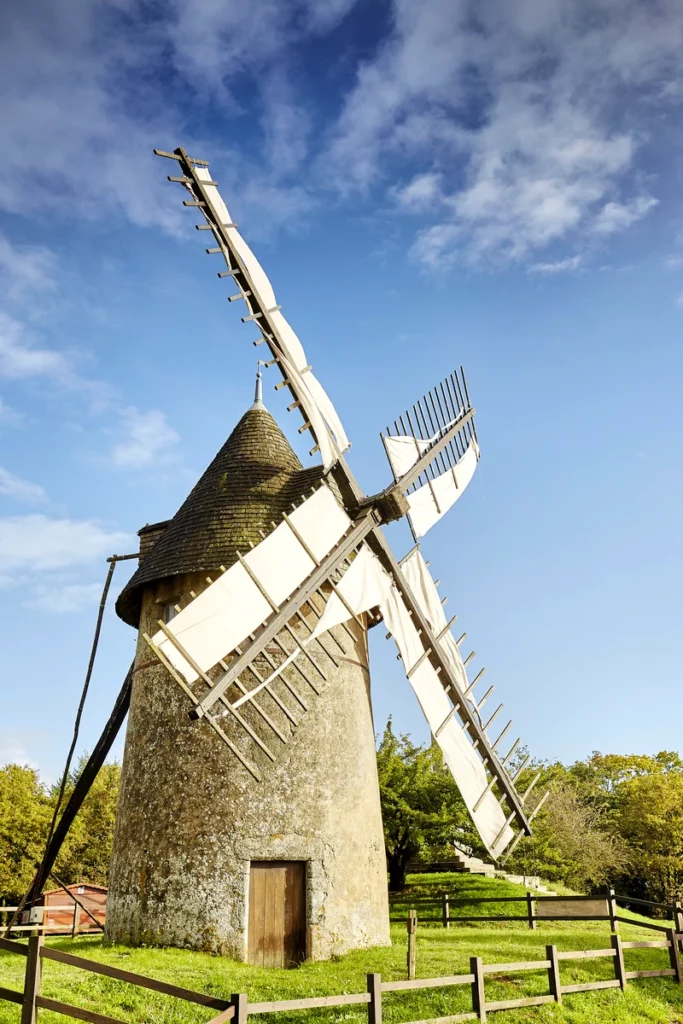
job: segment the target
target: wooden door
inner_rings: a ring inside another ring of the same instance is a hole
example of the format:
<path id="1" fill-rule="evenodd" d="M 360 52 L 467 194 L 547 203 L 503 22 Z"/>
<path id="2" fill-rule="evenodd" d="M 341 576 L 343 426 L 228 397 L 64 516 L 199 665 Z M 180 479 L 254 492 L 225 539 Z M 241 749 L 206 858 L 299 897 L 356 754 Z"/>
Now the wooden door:
<path id="1" fill-rule="evenodd" d="M 306 957 L 306 862 L 294 861 L 251 861 L 249 891 L 249 921 L 248 932 L 249 962 L 267 967 L 289 967 L 301 963 Z"/>

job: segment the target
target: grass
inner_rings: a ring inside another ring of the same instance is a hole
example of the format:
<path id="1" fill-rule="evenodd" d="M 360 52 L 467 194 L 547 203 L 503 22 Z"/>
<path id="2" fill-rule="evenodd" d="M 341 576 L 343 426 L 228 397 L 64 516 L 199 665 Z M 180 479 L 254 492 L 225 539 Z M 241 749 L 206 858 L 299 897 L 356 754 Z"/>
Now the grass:
<path id="1" fill-rule="evenodd" d="M 385 981 L 406 978 L 406 932 L 404 923 L 392 924 L 392 947 L 354 952 L 327 962 L 307 963 L 294 970 L 268 970 L 186 950 L 105 946 L 99 937 L 49 938 L 48 945 L 125 969 L 226 998 L 233 992 L 247 992 L 250 1002 L 365 991 L 367 972 L 380 972 Z M 523 923 L 453 924 L 447 930 L 437 926 L 417 926 L 417 976 L 425 978 L 468 972 L 470 955 L 482 956 L 485 964 L 544 959 L 546 943 L 553 943 L 561 950 L 609 948 L 611 938 L 607 922 L 542 922 L 534 932 Z M 661 978 L 631 981 L 624 994 L 612 990 L 566 996 L 562 1005 L 520 1009 L 490 1016 L 502 1023 L 624 1024 L 630 1022 L 683 1022 L 683 987 Z M 41 994 L 138 1024 L 203 1024 L 215 1013 L 189 1003 L 45 960 Z M 448 1016 L 470 1009 L 467 986 L 384 995 L 383 1011 L 386 1024 Z M 394 915 L 402 915 L 412 897 L 444 892 L 464 897 L 521 895 L 523 887 L 470 875 L 410 875 L 408 891 L 395 904 Z M 486 989 L 488 1002 L 548 993 L 546 971 L 532 973 L 487 975 Z M 368 1018 L 364 1006 L 267 1015 L 262 1024 L 365 1024 Z M 562 979 L 565 985 L 614 977 L 611 958 L 563 962 Z M 625 951 L 627 970 L 669 967 L 666 949 Z M 25 959 L 0 952 L 0 987 L 22 988 Z M 635 923 L 620 926 L 623 939 L 654 939 L 658 934 L 638 927 L 638 915 L 627 914 Z M 20 1007 L 0 1000 L 0 1024 L 19 1024 Z M 519 914 L 523 904 L 491 904 L 488 913 Z M 65 1017 L 40 1010 L 40 1024 L 64 1024 Z M 476 905 L 461 911 L 473 915 Z M 425 921 L 426 911 L 420 910 L 419 920 Z"/>

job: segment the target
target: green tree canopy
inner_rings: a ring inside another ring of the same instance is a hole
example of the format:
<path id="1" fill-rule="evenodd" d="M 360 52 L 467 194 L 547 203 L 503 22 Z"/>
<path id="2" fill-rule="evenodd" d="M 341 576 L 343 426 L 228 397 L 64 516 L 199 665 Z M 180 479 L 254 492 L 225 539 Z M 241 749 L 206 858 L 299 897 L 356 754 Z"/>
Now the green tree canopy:
<path id="1" fill-rule="evenodd" d="M 7 763 L 0 771 L 0 899 L 13 904 L 26 892 L 34 876 L 37 864 L 41 861 L 58 791 L 58 785 L 48 791 L 34 768 Z M 55 870 L 62 880 L 68 884 L 85 881 L 105 886 L 113 838 L 115 814 L 120 776 L 119 764 L 105 764 L 98 774 L 69 832 L 55 865 Z M 65 795 L 66 802 L 87 758 L 84 754 L 68 782 Z M 55 882 L 47 878 L 45 888 L 54 888 Z"/>
<path id="2" fill-rule="evenodd" d="M 6 764 L 0 771 L 0 898 L 12 903 L 23 895 L 33 878 L 36 864 L 42 857 L 52 811 L 49 796 L 35 769 L 15 764 Z"/>
<path id="3" fill-rule="evenodd" d="M 408 863 L 417 854 L 427 850 L 434 852 L 452 845 L 454 840 L 471 836 L 471 823 L 458 789 L 450 773 L 443 763 L 441 752 L 436 744 L 426 747 L 414 745 L 408 736 L 395 736 L 389 719 L 378 750 L 377 759 L 390 889 L 395 892 L 404 888 Z"/>

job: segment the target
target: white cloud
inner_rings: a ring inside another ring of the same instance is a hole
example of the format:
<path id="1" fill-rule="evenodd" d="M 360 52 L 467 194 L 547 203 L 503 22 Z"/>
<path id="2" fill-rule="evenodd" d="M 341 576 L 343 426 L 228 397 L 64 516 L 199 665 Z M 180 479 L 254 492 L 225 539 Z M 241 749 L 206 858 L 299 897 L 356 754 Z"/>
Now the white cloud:
<path id="1" fill-rule="evenodd" d="M 681 306 L 683 307 L 683 291 L 681 291 L 676 297 L 674 301 L 675 301 L 676 305 Z"/>
<path id="2" fill-rule="evenodd" d="M 298 40 L 332 31 L 356 0 L 255 0 L 251 3 L 174 0 L 151 7 L 140 0 L 71 0 L 64 4 L 33 0 L 6 13 L 0 43 L 0 82 L 3 98 L 3 138 L 6 150 L 0 187 L 0 208 L 24 213 L 29 180 L 31 210 L 75 211 L 92 219 L 122 213 L 139 226 L 157 225 L 174 232 L 188 222 L 177 195 L 163 179 L 171 171 L 152 155 L 152 146 L 168 149 L 182 142 L 194 156 L 224 157 L 226 165 L 246 188 L 253 165 L 266 185 L 279 187 L 276 198 L 290 186 L 301 191 L 302 181 L 282 183 L 282 177 L 306 156 L 307 116 L 292 94 L 287 73 L 292 47 Z M 205 111 L 201 105 L 210 101 L 212 119 L 228 133 L 225 122 L 245 114 L 237 94 L 247 83 L 252 108 L 263 107 L 263 136 L 254 142 L 252 160 L 213 147 L 209 153 L 188 127 L 187 104 L 200 111 L 192 123 L 203 123 Z"/>
<path id="3" fill-rule="evenodd" d="M 1 466 L 0 467 L 0 495 L 5 495 L 20 501 L 23 501 L 29 504 L 39 504 L 46 500 L 47 495 L 41 486 L 26 480 L 19 478 Z"/>
<path id="4" fill-rule="evenodd" d="M 621 198 L 630 188 L 636 156 L 654 125 L 652 109 L 661 99 L 666 81 L 679 81 L 683 40 L 683 7 L 675 0 L 646 4 L 631 0 L 596 0 L 588 18 L 583 0 L 474 3 L 470 0 L 393 0 L 393 29 L 374 57 L 362 64 L 330 139 L 322 170 L 342 193 L 382 185 L 386 176 L 405 164 L 432 200 L 435 173 L 440 174 L 440 197 L 431 212 L 427 201 L 422 207 L 429 220 L 417 238 L 412 254 L 431 267 L 442 267 L 461 259 L 527 260 L 551 242 L 609 234 L 627 228 L 654 206 L 653 197 Z"/>
<path id="5" fill-rule="evenodd" d="M 551 262 L 540 262 L 531 265 L 529 269 L 534 272 L 544 274 L 554 274 L 577 269 L 581 266 L 582 258 L 579 254 L 563 260 Z"/>
<path id="6" fill-rule="evenodd" d="M 0 375 L 12 380 L 45 377 L 64 383 L 71 383 L 78 379 L 73 370 L 69 360 L 63 353 L 33 345 L 30 340 L 25 326 L 7 314 L 0 311 Z"/>
<path id="7" fill-rule="evenodd" d="M 17 425 L 21 423 L 23 419 L 22 415 L 11 407 L 0 397 L 0 424 L 4 423 L 12 425 Z"/>
<path id="8" fill-rule="evenodd" d="M 429 209 L 442 200 L 441 183 L 441 175 L 431 172 L 425 172 L 414 177 L 406 186 L 392 188 L 391 193 L 396 202 L 404 209 L 411 212 L 418 212 Z"/>
<path id="9" fill-rule="evenodd" d="M 9 764 L 27 765 L 32 768 L 38 770 L 38 765 L 28 751 L 27 747 L 21 738 L 18 738 L 16 730 L 3 730 L 0 734 L 0 767 Z"/>
<path id="10" fill-rule="evenodd" d="M 596 233 L 606 235 L 625 230 L 638 220 L 645 216 L 648 212 L 658 204 L 658 200 L 650 196 L 640 196 L 626 203 L 610 202 L 605 205 L 596 218 L 593 229 Z"/>
<path id="11" fill-rule="evenodd" d="M 102 596 L 103 583 L 93 583 L 91 584 L 68 584 L 51 587 L 39 587 L 33 596 L 26 602 L 29 607 L 33 607 L 52 614 L 66 614 L 76 612 L 97 604 Z"/>
<path id="12" fill-rule="evenodd" d="M 44 247 L 34 246 L 20 246 L 13 243 L 4 235 L 0 233 L 0 273 L 6 284 L 5 291 L 9 298 L 16 299 L 28 290 L 38 289 L 43 292 L 53 290 L 56 285 L 55 279 L 56 259 L 53 253 Z"/>
<path id="13" fill-rule="evenodd" d="M 106 530 L 97 520 L 79 520 L 51 518 L 41 514 L 32 514 L 26 516 L 0 517 L 0 572 L 17 571 L 39 572 L 85 565 L 112 553 L 135 549 L 135 540 L 123 532 Z"/>
<path id="14" fill-rule="evenodd" d="M 136 407 L 129 407 L 121 412 L 124 434 L 123 439 L 114 445 L 111 451 L 111 460 L 115 465 L 135 469 L 147 466 L 153 462 L 162 462 L 168 460 L 170 448 L 180 440 L 179 435 L 168 423 L 165 414 L 159 410 L 140 412 Z"/>

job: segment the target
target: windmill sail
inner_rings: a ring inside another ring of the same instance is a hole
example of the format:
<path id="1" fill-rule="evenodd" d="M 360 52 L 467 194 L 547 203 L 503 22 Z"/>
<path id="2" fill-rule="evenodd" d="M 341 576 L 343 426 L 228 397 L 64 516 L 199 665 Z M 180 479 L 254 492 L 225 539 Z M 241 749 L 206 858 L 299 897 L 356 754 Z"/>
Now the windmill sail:
<path id="1" fill-rule="evenodd" d="M 388 428 L 382 439 L 397 484 L 402 486 L 406 494 L 409 520 L 415 540 L 422 536 L 456 503 L 472 479 L 480 454 L 464 372 L 461 366 L 459 374 L 453 373 L 420 400 L 394 423 L 394 433 Z"/>
<path id="2" fill-rule="evenodd" d="M 304 424 L 300 431 L 309 430 L 316 442 L 310 454 L 319 449 L 326 469 L 332 467 L 350 443 L 334 406 L 325 390 L 313 373 L 300 340 L 280 310 L 273 288 L 264 270 L 232 220 L 227 206 L 209 172 L 207 163 L 189 157 L 180 148 L 173 155 L 156 150 L 156 154 L 177 159 L 186 174 L 181 178 L 169 176 L 169 180 L 181 182 L 194 197 L 187 205 L 196 206 L 201 210 L 218 243 L 218 248 L 207 252 L 223 253 L 227 269 L 218 276 L 232 276 L 241 291 L 230 299 L 243 299 L 249 312 L 242 321 L 253 321 L 263 333 L 258 343 L 266 342 L 283 376 L 283 383 L 276 387 L 287 386 L 295 400 L 290 409 L 299 407 L 304 417 Z"/>
<path id="3" fill-rule="evenodd" d="M 370 512 L 353 522 L 324 483 L 257 545 L 209 584 L 200 595 L 191 594 L 188 603 L 167 624 L 160 620 L 154 637 L 143 634 L 148 645 L 191 701 L 194 717 L 204 717 L 252 776 L 260 780 L 258 761 L 261 755 L 274 762 L 277 755 L 272 751 L 273 736 L 285 744 L 308 708 L 307 689 L 318 695 L 327 678 L 328 665 L 339 666 L 335 645 L 343 655 L 349 652 L 337 633 L 324 638 L 313 632 L 328 603 L 338 592 L 337 579 L 347 573 L 364 538 L 376 525 Z"/>
<path id="4" fill-rule="evenodd" d="M 401 564 L 402 570 L 427 619 L 430 629 L 429 643 L 438 645 L 451 667 L 458 691 L 453 692 L 440 681 L 439 674 L 430 661 L 425 645 L 395 582 L 384 572 L 377 557 L 364 547 L 337 589 L 346 599 L 346 607 L 339 604 L 332 609 L 330 601 L 318 624 L 317 631 L 348 618 L 351 606 L 357 614 L 379 604 L 386 626 L 396 642 L 408 678 L 435 739 L 443 753 L 445 762 L 457 784 L 482 840 L 491 854 L 497 858 L 514 837 L 505 812 L 487 774 L 487 762 L 478 751 L 480 744 L 476 736 L 469 736 L 458 713 L 467 699 L 478 717 L 478 707 L 469 695 L 482 674 L 470 685 L 458 645 L 450 630 L 436 586 L 417 547 Z"/>
<path id="5" fill-rule="evenodd" d="M 175 647 L 172 639 L 160 629 L 152 639 L 155 645 L 182 674 L 188 683 L 195 683 L 201 671 L 207 672 L 237 647 L 267 619 L 275 606 L 279 607 L 311 573 L 348 530 L 351 522 L 327 486 L 323 485 L 258 545 L 221 575 L 204 591 L 175 616 L 168 625 L 168 631 L 180 645 Z"/>

